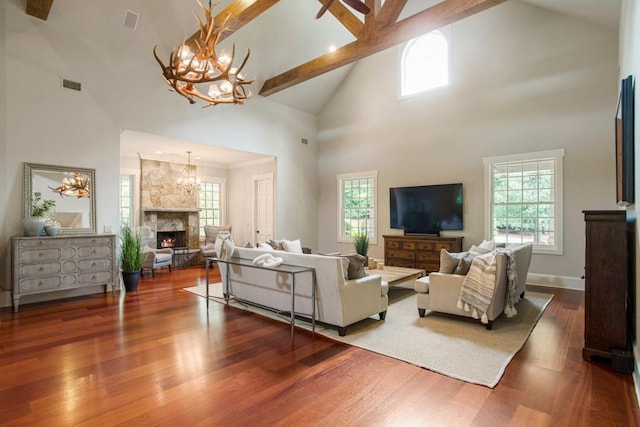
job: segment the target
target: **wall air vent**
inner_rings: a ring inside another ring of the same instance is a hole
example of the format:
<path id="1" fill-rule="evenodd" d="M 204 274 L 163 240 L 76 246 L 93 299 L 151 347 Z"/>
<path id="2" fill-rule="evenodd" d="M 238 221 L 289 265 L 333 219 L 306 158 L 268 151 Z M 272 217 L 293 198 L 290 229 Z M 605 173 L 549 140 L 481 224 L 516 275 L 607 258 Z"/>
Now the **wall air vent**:
<path id="1" fill-rule="evenodd" d="M 308 144 L 308 139 L 306 138 L 301 138 L 301 143 L 304 144 Z"/>
<path id="2" fill-rule="evenodd" d="M 138 14 L 129 10 L 126 10 L 124 21 L 123 25 L 128 28 L 135 30 L 138 22 L 139 16 Z"/>
<path id="3" fill-rule="evenodd" d="M 78 91 L 81 91 L 81 83 L 66 79 L 62 78 L 62 87 L 65 88 Z"/>

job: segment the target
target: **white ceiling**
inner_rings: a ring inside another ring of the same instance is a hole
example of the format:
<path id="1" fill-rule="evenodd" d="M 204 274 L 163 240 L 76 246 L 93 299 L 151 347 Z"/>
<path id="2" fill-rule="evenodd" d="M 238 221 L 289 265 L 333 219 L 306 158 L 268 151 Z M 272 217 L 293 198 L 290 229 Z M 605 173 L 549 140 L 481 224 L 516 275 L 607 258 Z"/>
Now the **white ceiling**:
<path id="1" fill-rule="evenodd" d="M 166 59 L 170 51 L 181 41 L 195 32 L 197 25 L 192 12 L 198 5 L 192 0 L 114 0 L 104 1 L 56 0 L 47 22 L 64 26 L 69 35 L 81 39 L 88 48 L 104 53 L 105 63 L 117 64 L 118 71 L 144 69 L 150 67 L 145 62 L 153 62 L 151 49 L 157 43 L 160 57 Z M 321 5 L 318 0 L 282 0 L 223 42 L 223 48 L 235 43 L 238 58 L 242 58 L 249 48 L 252 53 L 245 69 L 247 76 L 257 78 L 251 89 L 255 97 L 265 80 L 327 52 L 331 45 L 341 46 L 354 40 L 352 35 L 328 12 L 319 21 L 314 18 Z M 352 66 L 346 66 L 270 96 L 270 100 L 313 114 L 318 114 L 349 72 Z M 617 29 L 622 0 L 508 0 L 525 2 L 561 14 Z M 439 0 L 409 0 L 400 19 L 439 3 Z M 136 31 L 125 27 L 123 23 L 127 9 L 140 15 Z M 176 146 L 175 142 L 159 140 L 151 143 L 155 151 L 170 152 L 170 145 Z M 252 160 L 251 155 L 226 153 L 226 157 L 242 162 Z M 138 148 L 128 147 L 124 142 L 123 155 L 150 149 L 137 143 Z M 223 153 L 217 152 L 202 161 L 219 163 Z M 222 11 L 232 0 L 220 0 L 214 12 Z M 24 0 L 7 0 L 13 5 L 24 10 Z M 162 84 L 159 66 L 157 72 L 158 84 Z M 186 148 L 179 155 L 185 156 Z M 197 152 L 196 146 L 191 150 Z"/>

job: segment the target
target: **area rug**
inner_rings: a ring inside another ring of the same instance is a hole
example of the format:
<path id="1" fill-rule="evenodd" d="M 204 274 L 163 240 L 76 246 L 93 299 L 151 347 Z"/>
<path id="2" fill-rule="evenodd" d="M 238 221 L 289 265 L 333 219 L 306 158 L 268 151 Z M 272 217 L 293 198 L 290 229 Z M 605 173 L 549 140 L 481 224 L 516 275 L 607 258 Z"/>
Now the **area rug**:
<path id="1" fill-rule="evenodd" d="M 348 327 L 346 337 L 340 337 L 335 329 L 316 326 L 316 332 L 329 338 L 401 360 L 453 378 L 493 388 L 498 384 L 508 364 L 525 343 L 551 299 L 553 295 L 527 291 L 525 298 L 517 305 L 518 315 L 512 318 L 501 316 L 493 323 L 493 330 L 489 331 L 478 320 L 428 311 L 424 318 L 418 317 L 415 292 L 410 288 L 394 287 L 389 291 L 390 303 L 385 321 L 379 321 L 376 315 Z M 235 307 L 282 320 L 287 321 L 267 310 L 232 303 Z M 210 284 L 210 297 L 222 298 L 222 284 Z M 205 286 L 201 285 L 184 289 L 201 296 L 205 296 Z M 297 320 L 296 326 L 311 329 L 310 324 Z"/>

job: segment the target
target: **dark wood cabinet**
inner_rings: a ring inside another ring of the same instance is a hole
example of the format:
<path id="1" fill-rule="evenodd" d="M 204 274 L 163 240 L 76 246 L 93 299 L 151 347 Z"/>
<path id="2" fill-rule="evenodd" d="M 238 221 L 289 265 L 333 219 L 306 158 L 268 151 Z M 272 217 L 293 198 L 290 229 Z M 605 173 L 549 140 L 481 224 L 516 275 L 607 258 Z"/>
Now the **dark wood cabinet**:
<path id="1" fill-rule="evenodd" d="M 384 235 L 384 243 L 385 265 L 423 269 L 428 273 L 439 270 L 440 256 L 440 252 L 443 248 L 450 252 L 462 252 L 462 237 L 438 237 L 416 236 L 406 236 Z"/>
<path id="2" fill-rule="evenodd" d="M 630 344 L 634 326 L 634 222 L 628 218 L 625 210 L 611 210 L 607 211 L 583 211 L 586 231 L 585 270 L 585 339 L 583 351 L 583 359 L 590 360 L 595 356 L 613 359 L 615 369 L 617 359 L 622 358 L 622 364 L 626 364 L 623 359 L 631 357 Z"/>

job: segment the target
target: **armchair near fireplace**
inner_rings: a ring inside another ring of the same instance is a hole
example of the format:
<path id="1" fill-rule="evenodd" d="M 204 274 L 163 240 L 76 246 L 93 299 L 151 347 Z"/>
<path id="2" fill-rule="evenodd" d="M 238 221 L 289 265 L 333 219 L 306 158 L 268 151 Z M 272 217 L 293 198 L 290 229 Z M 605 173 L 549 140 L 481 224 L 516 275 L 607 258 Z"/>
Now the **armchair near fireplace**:
<path id="1" fill-rule="evenodd" d="M 168 268 L 170 273 L 173 259 L 173 250 L 170 248 L 163 248 L 159 249 L 155 248 L 157 243 L 153 232 L 149 226 L 141 226 L 140 229 L 142 240 L 142 246 L 145 257 L 142 268 L 142 272 L 146 269 L 150 269 L 152 273 L 152 277 L 155 277 L 155 270 L 161 268 Z"/>

